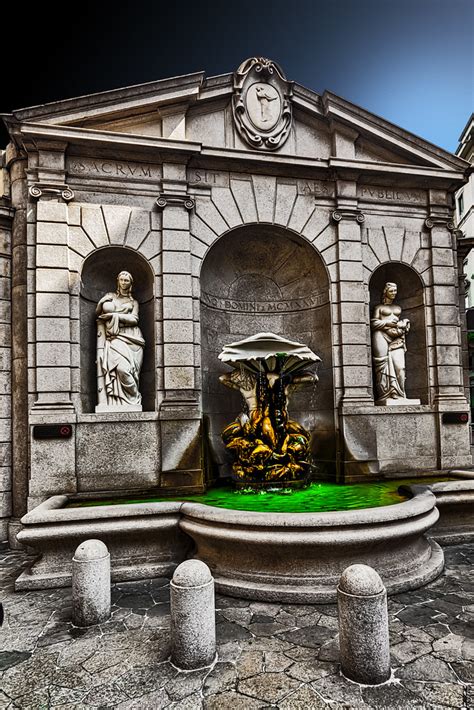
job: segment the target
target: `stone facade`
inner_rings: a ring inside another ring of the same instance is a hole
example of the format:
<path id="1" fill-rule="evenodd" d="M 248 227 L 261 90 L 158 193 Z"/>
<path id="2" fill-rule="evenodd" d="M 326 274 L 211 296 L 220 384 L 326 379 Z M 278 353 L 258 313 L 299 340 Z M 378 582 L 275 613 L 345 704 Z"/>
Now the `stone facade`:
<path id="1" fill-rule="evenodd" d="M 281 101 L 282 113 L 267 114 L 273 128 L 265 134 L 266 112 L 232 74 L 207 78 L 201 73 L 17 111 L 6 119 L 12 140 L 3 156 L 3 195 L 1 205 L 1 328 L 5 330 L 0 408 L 3 517 L 10 516 L 8 491 L 13 490 L 13 519 L 53 494 L 186 486 L 195 491 L 211 476 L 228 470 L 218 432 L 239 413 L 239 400 L 217 383 L 224 368 L 216 358 L 223 344 L 266 330 L 306 343 L 322 358 L 319 383 L 312 392 L 294 395 L 294 416 L 313 432 L 313 451 L 322 471 L 341 480 L 471 465 L 468 424 L 443 424 L 443 412 L 468 412 L 464 387 L 459 304 L 459 272 L 452 223 L 452 193 L 461 184 L 468 163 L 327 92 L 320 96 L 281 76 L 260 99 Z M 141 380 L 143 412 L 95 413 L 95 304 L 104 293 L 113 289 L 118 271 L 131 271 L 146 345 Z M 407 396 L 422 400 L 418 407 L 383 407 L 374 405 L 369 319 L 385 280 L 398 283 L 401 307 L 414 326 L 407 340 Z M 244 111 L 261 109 L 262 145 L 249 145 L 249 137 L 235 117 L 242 98 Z M 40 439 L 35 425 L 70 425 L 73 434 L 68 438 Z M 10 381 L 14 392 L 12 404 L 13 485 L 10 478 Z M 10 262 L 14 268 L 10 302 Z M 10 342 L 10 312 L 15 331 Z"/>

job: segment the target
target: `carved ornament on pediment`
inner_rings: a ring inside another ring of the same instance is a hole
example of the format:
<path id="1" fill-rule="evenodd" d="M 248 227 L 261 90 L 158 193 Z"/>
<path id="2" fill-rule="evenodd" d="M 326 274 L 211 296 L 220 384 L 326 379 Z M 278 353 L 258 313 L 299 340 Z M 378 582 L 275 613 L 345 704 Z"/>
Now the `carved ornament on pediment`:
<path id="1" fill-rule="evenodd" d="M 191 211 L 195 207 L 195 203 L 194 199 L 187 195 L 182 195 L 163 193 L 157 198 L 156 203 L 159 209 L 164 209 L 168 206 L 175 206 L 184 207 L 186 210 Z"/>
<path id="2" fill-rule="evenodd" d="M 72 189 L 66 185 L 62 184 L 62 185 L 42 183 L 37 183 L 29 186 L 29 192 L 30 196 L 36 199 L 39 199 L 43 196 L 52 196 L 61 197 L 64 201 L 68 202 L 74 199 L 75 195 Z"/>
<path id="3" fill-rule="evenodd" d="M 234 94 L 232 104 L 234 121 L 239 134 L 251 147 L 262 150 L 274 150 L 280 148 L 288 137 L 292 123 L 292 83 L 287 81 L 282 69 L 274 61 L 261 57 L 253 57 L 242 63 L 234 74 L 233 85 Z"/>

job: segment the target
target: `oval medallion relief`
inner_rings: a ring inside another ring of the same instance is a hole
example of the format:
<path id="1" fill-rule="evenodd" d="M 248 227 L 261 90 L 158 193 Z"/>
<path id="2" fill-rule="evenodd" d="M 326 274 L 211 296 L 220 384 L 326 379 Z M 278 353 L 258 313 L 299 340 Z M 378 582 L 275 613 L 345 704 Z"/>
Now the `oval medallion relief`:
<path id="1" fill-rule="evenodd" d="M 282 102 L 279 93 L 272 85 L 266 83 L 258 82 L 251 85 L 248 90 L 246 96 L 246 106 L 249 118 L 256 128 L 263 131 L 268 131 L 272 130 L 280 119 Z"/>

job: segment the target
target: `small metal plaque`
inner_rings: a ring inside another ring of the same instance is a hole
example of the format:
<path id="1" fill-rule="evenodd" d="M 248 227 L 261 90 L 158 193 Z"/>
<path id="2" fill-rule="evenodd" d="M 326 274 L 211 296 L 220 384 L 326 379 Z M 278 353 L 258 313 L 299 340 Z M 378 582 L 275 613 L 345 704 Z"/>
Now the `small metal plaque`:
<path id="1" fill-rule="evenodd" d="M 469 416 L 467 412 L 443 412 L 442 415 L 442 424 L 466 424 L 469 420 Z"/>
<path id="2" fill-rule="evenodd" d="M 60 424 L 56 425 L 33 425 L 33 439 L 66 439 L 72 437 L 72 425 L 68 424 Z"/>

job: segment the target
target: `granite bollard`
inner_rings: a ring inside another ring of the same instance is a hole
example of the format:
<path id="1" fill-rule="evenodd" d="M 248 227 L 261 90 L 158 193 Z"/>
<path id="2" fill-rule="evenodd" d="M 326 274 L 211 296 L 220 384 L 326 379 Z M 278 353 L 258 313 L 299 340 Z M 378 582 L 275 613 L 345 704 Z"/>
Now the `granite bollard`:
<path id="1" fill-rule="evenodd" d="M 73 557 L 72 578 L 73 623 L 77 626 L 86 627 L 104 622 L 110 617 L 111 609 L 111 588 L 110 565 L 110 555 L 106 546 L 101 540 L 91 539 L 85 541 L 78 546 Z"/>
<path id="2" fill-rule="evenodd" d="M 170 596 L 171 610 L 171 632 L 172 644 L 171 661 L 179 668 L 186 670 L 195 669 L 211 665 L 216 655 L 214 580 L 208 566 L 200 560 L 187 560 L 180 564 L 175 571 L 170 584 L 171 588 Z"/>
<path id="3" fill-rule="evenodd" d="M 339 624 L 340 661 L 343 674 L 351 680 L 368 685 L 376 685 L 387 681 L 391 673 L 390 667 L 387 593 L 379 574 L 369 566 L 361 564 L 355 564 L 346 568 L 341 576 L 337 591 Z"/>

